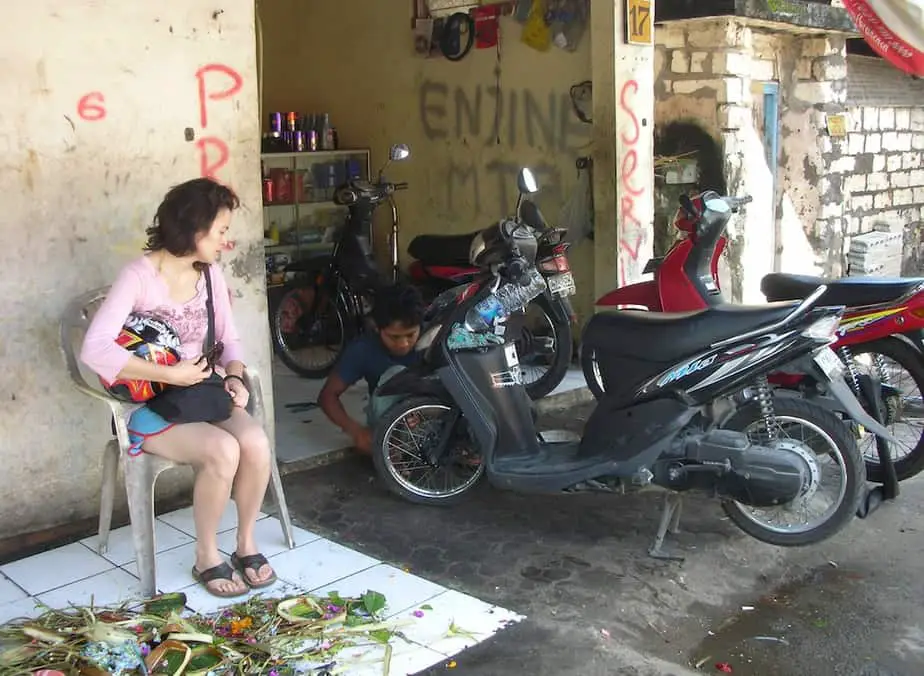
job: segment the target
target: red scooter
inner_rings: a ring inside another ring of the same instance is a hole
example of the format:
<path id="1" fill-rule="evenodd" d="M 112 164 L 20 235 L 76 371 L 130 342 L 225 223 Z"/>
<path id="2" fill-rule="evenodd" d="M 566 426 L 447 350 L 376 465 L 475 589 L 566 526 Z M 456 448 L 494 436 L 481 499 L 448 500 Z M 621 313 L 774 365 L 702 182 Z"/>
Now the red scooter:
<path id="1" fill-rule="evenodd" d="M 902 393 L 891 384 L 882 357 L 888 357 L 910 373 L 920 391 L 924 393 L 924 342 L 924 279 L 850 278 L 828 280 L 818 277 L 773 273 L 763 277 L 761 289 L 769 302 L 804 299 L 822 284 L 828 286 L 819 303 L 823 305 L 842 305 L 848 307 L 838 329 L 838 339 L 832 346 L 845 363 L 855 391 L 868 390 L 864 399 L 878 410 L 886 426 L 901 418 Z M 711 190 L 693 197 L 683 196 L 673 224 L 682 234 L 664 257 L 651 259 L 643 273 L 654 273 L 654 278 L 616 289 L 601 297 L 596 304 L 602 307 L 641 308 L 657 312 L 691 312 L 727 302 L 721 291 L 717 265 L 727 243 L 725 230 L 731 215 L 752 198 L 721 197 Z M 897 480 L 904 480 L 924 470 L 924 440 L 922 436 L 910 453 L 893 461 Z M 776 373 L 767 378 L 772 385 L 805 393 L 811 386 L 810 378 L 804 374 Z M 590 390 L 599 398 L 603 391 L 602 381 L 598 376 L 593 354 L 582 355 L 582 367 Z M 875 381 L 859 373 L 852 358 L 862 353 L 873 354 L 876 366 Z M 889 484 L 889 468 L 867 457 L 868 478 L 877 483 Z"/>

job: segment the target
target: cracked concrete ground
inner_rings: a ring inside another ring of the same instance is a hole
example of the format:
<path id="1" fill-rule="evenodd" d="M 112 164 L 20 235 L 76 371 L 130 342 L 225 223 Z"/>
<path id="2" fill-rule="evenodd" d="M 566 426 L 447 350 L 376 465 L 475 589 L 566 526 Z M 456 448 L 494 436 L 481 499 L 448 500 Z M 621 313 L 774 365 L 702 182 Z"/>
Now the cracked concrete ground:
<path id="1" fill-rule="evenodd" d="M 905 482 L 903 496 L 865 521 L 856 520 L 829 542 L 798 550 L 785 550 L 762 544 L 737 531 L 712 500 L 686 499 L 680 533 L 669 541 L 687 559 L 682 563 L 653 560 L 646 555 L 660 515 L 661 497 L 655 493 L 630 495 L 525 496 L 497 491 L 483 483 L 465 503 L 450 508 L 428 508 L 405 503 L 387 493 L 376 480 L 370 460 L 352 457 L 341 463 L 285 477 L 287 495 L 297 523 L 445 585 L 527 615 L 527 621 L 458 656 L 453 673 L 494 675 L 508 673 L 557 674 L 664 674 L 719 673 L 715 664 L 729 663 L 734 673 L 780 676 L 812 674 L 924 674 L 923 564 L 916 561 L 924 543 L 918 521 L 924 502 L 924 482 Z M 544 418 L 543 427 L 580 429 L 592 404 Z M 445 673 L 444 665 L 427 673 Z"/>

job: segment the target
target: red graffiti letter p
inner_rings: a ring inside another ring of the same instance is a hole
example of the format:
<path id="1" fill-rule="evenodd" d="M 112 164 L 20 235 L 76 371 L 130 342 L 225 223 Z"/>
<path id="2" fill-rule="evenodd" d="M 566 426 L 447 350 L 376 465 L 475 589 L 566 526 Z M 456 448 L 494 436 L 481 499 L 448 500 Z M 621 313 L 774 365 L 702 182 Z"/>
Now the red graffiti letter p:
<path id="1" fill-rule="evenodd" d="M 214 100 L 219 100 L 231 97 L 242 88 L 243 79 L 237 71 L 223 64 L 209 64 L 197 70 L 196 75 L 198 87 L 200 114 L 200 124 L 203 129 L 207 128 L 207 99 Z M 206 75 L 210 72 L 220 73 L 230 78 L 230 82 L 226 89 L 221 91 L 207 92 L 206 87 Z"/>

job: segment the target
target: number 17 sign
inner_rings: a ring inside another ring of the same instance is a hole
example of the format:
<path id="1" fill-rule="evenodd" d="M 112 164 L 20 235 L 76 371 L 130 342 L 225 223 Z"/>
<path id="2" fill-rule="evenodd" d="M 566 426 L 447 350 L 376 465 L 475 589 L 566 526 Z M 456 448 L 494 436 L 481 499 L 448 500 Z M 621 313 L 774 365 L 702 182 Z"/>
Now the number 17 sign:
<path id="1" fill-rule="evenodd" d="M 652 42 L 652 32 L 653 19 L 651 9 L 651 0 L 626 0 L 626 10 L 627 44 L 650 45 Z"/>

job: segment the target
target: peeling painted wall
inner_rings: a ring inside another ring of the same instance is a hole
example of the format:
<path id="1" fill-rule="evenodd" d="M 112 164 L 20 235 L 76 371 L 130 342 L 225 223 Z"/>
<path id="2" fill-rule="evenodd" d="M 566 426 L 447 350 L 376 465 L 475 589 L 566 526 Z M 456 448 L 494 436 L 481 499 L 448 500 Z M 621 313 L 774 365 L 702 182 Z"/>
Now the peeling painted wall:
<path id="1" fill-rule="evenodd" d="M 500 60 L 495 49 L 474 49 L 461 61 L 453 63 L 441 57 L 427 59 L 414 55 L 410 3 L 374 3 L 354 1 L 304 3 L 297 0 L 264 0 L 259 6 L 263 32 L 264 111 L 329 112 L 343 147 L 371 147 L 373 170 L 385 160 L 390 143 L 408 143 L 412 158 L 389 169 L 391 179 L 409 182 L 409 189 L 397 197 L 401 221 L 401 253 L 403 265 L 410 261 L 406 245 L 419 233 L 468 233 L 512 212 L 516 197 L 516 171 L 525 164 L 535 171 L 541 188 L 536 201 L 552 223 L 577 184 L 576 156 L 589 154 L 590 128 L 572 114 L 569 87 L 591 77 L 589 28 L 573 54 L 553 46 L 546 52 L 536 51 L 520 41 L 521 26 L 510 18 L 502 18 Z M 569 251 L 577 282 L 576 310 L 585 316 L 593 310 L 593 243 L 586 240 Z M 377 223 L 378 253 L 383 255 L 390 218 L 381 208 Z M 496 95 L 498 69 L 501 96 Z"/>
<path id="2" fill-rule="evenodd" d="M 722 171 L 729 195 L 751 195 L 754 201 L 732 219 L 729 228 L 729 245 L 720 270 L 726 295 L 738 302 L 760 302 L 763 298 L 758 287 L 762 276 L 772 270 L 775 239 L 773 204 L 777 198 L 769 188 L 772 183 L 755 109 L 752 84 L 775 80 L 778 72 L 774 61 L 762 58 L 763 36 L 756 30 L 735 18 L 669 22 L 656 35 L 657 50 L 664 65 L 656 101 L 656 124 L 660 127 L 674 121 L 694 122 L 723 148 Z M 703 185 L 702 189 L 723 189 L 720 185 L 709 186 Z"/>
<path id="3" fill-rule="evenodd" d="M 842 275 L 851 226 L 850 214 L 845 211 L 848 184 L 858 185 L 859 158 L 850 151 L 846 140 L 832 139 L 826 129 L 827 115 L 846 112 L 848 91 L 845 35 L 799 34 L 732 18 L 669 23 L 656 35 L 662 72 L 658 93 L 656 124 L 678 119 L 696 122 L 725 148 L 725 172 L 730 194 L 751 194 L 755 201 L 732 224 L 730 245 L 726 262 L 731 281 L 732 298 L 749 302 L 760 302 L 759 279 L 773 269 L 811 274 Z M 763 131 L 763 83 L 779 83 L 779 149 L 775 192 L 768 189 L 772 181 Z M 911 166 L 916 159 L 902 156 L 898 160 Z M 902 194 L 902 199 L 914 199 L 913 192 Z"/>
<path id="4" fill-rule="evenodd" d="M 101 1 L 38 0 L 17 4 L 0 27 L 1 99 L 5 108 L 0 120 L 0 191 L 4 196 L 0 258 L 0 448 L 5 470 L 0 475 L 1 538 L 94 515 L 98 511 L 101 453 L 110 431 L 106 408 L 71 389 L 58 348 L 58 319 L 70 295 L 109 283 L 123 263 L 140 253 L 145 230 L 163 193 L 173 184 L 211 171 L 238 191 L 245 207 L 234 219 L 232 233 L 238 247 L 225 258 L 239 326 L 243 333 L 250 363 L 263 373 L 266 395 L 271 397 L 260 205 L 257 94 L 252 1 L 239 0 L 211 3 L 164 0 L 156 4 Z M 186 490 L 190 474 L 178 469 L 160 480 L 164 491 Z M 194 130 L 192 142 L 183 135 L 186 128 Z"/>
<path id="5" fill-rule="evenodd" d="M 784 200 L 784 214 L 791 208 L 801 222 L 801 230 L 790 229 L 785 235 L 781 249 L 781 269 L 785 271 L 823 274 L 837 276 L 843 273 L 846 248 L 846 223 L 843 217 L 843 184 L 854 168 L 851 159 L 843 157 L 841 145 L 828 134 L 826 124 L 827 115 L 843 113 L 847 93 L 846 74 L 846 42 L 843 36 L 799 37 L 788 40 L 781 48 L 787 63 L 786 73 L 793 74 L 781 81 L 782 106 L 781 125 L 781 168 L 780 179 L 789 201 Z M 814 271 L 805 265 L 808 251 L 793 252 L 791 241 L 798 234 L 804 233 L 814 255 Z"/>

